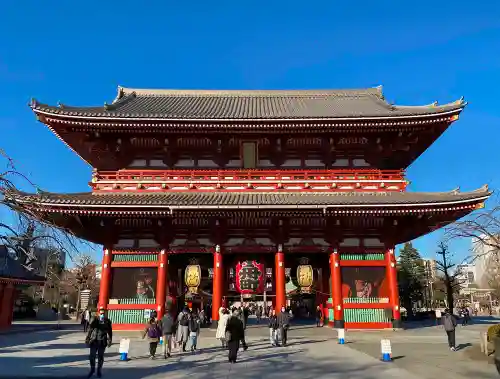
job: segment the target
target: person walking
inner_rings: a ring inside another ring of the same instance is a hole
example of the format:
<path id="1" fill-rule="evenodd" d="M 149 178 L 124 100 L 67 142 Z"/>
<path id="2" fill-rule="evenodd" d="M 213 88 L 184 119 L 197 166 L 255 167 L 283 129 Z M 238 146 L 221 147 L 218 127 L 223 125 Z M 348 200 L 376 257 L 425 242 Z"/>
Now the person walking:
<path id="1" fill-rule="evenodd" d="M 200 324 L 201 324 L 200 320 L 196 314 L 192 314 L 192 315 L 189 321 L 189 336 L 191 347 L 191 352 L 195 352 L 197 348 L 197 343 L 200 332 Z"/>
<path id="2" fill-rule="evenodd" d="M 85 341 L 90 350 L 89 358 L 90 364 L 90 371 L 87 377 L 89 378 L 93 376 L 95 372 L 95 362 L 97 356 L 97 377 L 102 377 L 102 369 L 104 361 L 104 353 L 106 348 L 111 346 L 112 342 L 112 322 L 106 317 L 104 309 L 100 309 L 98 317 L 92 319 L 89 325 L 89 329 Z"/>
<path id="3" fill-rule="evenodd" d="M 269 317 L 269 326 L 270 342 L 272 346 L 277 346 L 277 337 L 278 323 L 276 313 L 274 309 L 273 309 L 270 316 Z"/>
<path id="4" fill-rule="evenodd" d="M 442 322 L 441 324 L 442 313 L 440 309 L 436 309 L 435 312 L 436 324 L 437 326 L 441 326 Z"/>
<path id="5" fill-rule="evenodd" d="M 277 315 L 278 328 L 280 333 L 280 337 L 282 346 L 286 346 L 288 329 L 289 329 L 290 316 L 289 312 L 287 312 L 285 307 L 284 306 L 281 308 L 281 312 Z"/>
<path id="6" fill-rule="evenodd" d="M 259 325 L 263 314 L 263 310 L 262 306 L 259 305 L 256 309 L 256 313 L 255 311 L 256 316 L 256 320 Z"/>
<path id="7" fill-rule="evenodd" d="M 85 334 L 88 330 L 91 319 L 91 313 L 89 309 L 87 307 L 82 314 L 82 321 L 84 332 Z"/>
<path id="8" fill-rule="evenodd" d="M 222 307 L 219 310 L 219 321 L 217 326 L 216 337 L 221 343 L 221 345 L 223 348 L 227 347 L 226 334 L 226 329 L 227 323 L 230 317 L 229 311 Z"/>
<path id="9" fill-rule="evenodd" d="M 171 356 L 171 352 L 173 340 L 173 336 L 175 333 L 175 322 L 174 318 L 170 312 L 171 311 L 167 311 L 167 312 L 162 318 L 160 322 L 160 327 L 162 332 L 163 340 L 163 345 L 162 347 L 164 360 Z"/>
<path id="10" fill-rule="evenodd" d="M 447 335 L 449 347 L 451 351 L 456 351 L 456 346 L 455 348 L 456 343 L 455 336 L 455 330 L 457 325 L 457 321 L 454 315 L 450 313 L 451 312 L 447 309 L 446 309 L 442 317 L 442 324 Z"/>
<path id="11" fill-rule="evenodd" d="M 188 310 L 187 305 L 179 315 L 177 321 L 177 342 L 184 353 L 186 351 L 186 347 L 189 337 L 189 323 L 191 316 Z"/>
<path id="12" fill-rule="evenodd" d="M 245 335 L 243 325 L 243 323 L 240 318 L 240 315 L 238 311 L 234 311 L 232 316 L 229 319 L 226 326 L 226 331 L 228 350 L 228 359 L 230 363 L 236 363 L 238 351 L 240 346 L 240 341 L 243 340 L 244 342 Z"/>
<path id="13" fill-rule="evenodd" d="M 155 359 L 157 347 L 162 333 L 159 325 L 155 318 L 151 317 L 143 333 L 142 339 L 147 338 L 149 345 L 149 349 L 150 359 Z"/>
<path id="14" fill-rule="evenodd" d="M 322 313 L 321 307 L 318 305 L 316 309 L 316 327 L 322 327 L 321 322 L 323 314 Z"/>

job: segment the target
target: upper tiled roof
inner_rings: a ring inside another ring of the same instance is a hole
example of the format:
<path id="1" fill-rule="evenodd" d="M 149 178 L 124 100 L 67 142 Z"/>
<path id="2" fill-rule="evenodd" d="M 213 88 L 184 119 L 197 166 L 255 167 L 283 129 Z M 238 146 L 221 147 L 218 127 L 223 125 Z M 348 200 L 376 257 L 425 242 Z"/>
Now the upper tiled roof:
<path id="1" fill-rule="evenodd" d="M 459 112 L 467 104 L 461 99 L 452 103 L 441 105 L 433 104 L 421 106 L 397 106 L 387 103 L 384 98 L 381 87 L 365 89 L 325 90 L 256 90 L 252 91 L 206 90 L 153 90 L 119 88 L 118 95 L 114 101 L 101 107 L 72 107 L 64 105 L 50 106 L 33 100 L 31 105 L 35 112 L 78 118 L 115 119 L 119 118 L 130 119 L 185 120 L 283 120 L 287 119 L 304 120 L 321 119 L 325 120 L 366 118 L 370 119 L 383 118 L 397 118 L 415 116 L 427 116 Z"/>
<path id="2" fill-rule="evenodd" d="M 49 205 L 73 208 L 90 206 L 94 208 L 101 206 L 103 208 L 144 208 L 153 209 L 168 208 L 179 209 L 202 208 L 253 208 L 261 206 L 268 208 L 292 207 L 305 208 L 346 206 L 387 207 L 399 205 L 442 205 L 472 202 L 485 200 L 491 193 L 486 186 L 477 190 L 463 193 L 457 190 L 449 192 L 432 193 L 388 192 L 299 192 L 288 193 L 275 191 L 265 193 L 249 192 L 177 192 L 145 193 L 87 193 L 65 194 L 42 193 L 38 195 L 23 194 L 20 199 L 27 202 L 31 202 L 42 205 Z"/>

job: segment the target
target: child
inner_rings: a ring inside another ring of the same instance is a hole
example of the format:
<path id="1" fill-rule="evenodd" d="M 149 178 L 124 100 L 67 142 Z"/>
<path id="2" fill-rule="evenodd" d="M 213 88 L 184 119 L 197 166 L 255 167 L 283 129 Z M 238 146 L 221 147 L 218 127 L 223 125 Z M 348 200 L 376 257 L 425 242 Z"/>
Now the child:
<path id="1" fill-rule="evenodd" d="M 193 315 L 190 320 L 189 325 L 189 333 L 191 345 L 191 351 L 195 351 L 197 347 L 197 341 L 200 330 L 200 321 L 196 314 L 193 314 Z"/>
<path id="2" fill-rule="evenodd" d="M 147 337 L 149 343 L 149 347 L 150 359 L 155 359 L 156 352 L 158 343 L 161 335 L 161 331 L 155 318 L 151 317 L 148 324 L 144 331 L 143 338 Z"/>

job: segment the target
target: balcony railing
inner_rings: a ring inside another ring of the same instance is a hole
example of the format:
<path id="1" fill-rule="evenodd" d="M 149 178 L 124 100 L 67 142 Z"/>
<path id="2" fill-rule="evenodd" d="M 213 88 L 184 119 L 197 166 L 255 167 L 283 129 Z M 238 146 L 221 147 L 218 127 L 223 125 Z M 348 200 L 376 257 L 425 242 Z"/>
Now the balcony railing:
<path id="1" fill-rule="evenodd" d="M 329 190 L 344 191 L 361 190 L 372 191 L 376 190 L 393 191 L 405 191 L 407 184 L 403 170 L 342 169 L 334 170 L 135 170 L 101 171 L 94 173 L 91 184 L 94 190 L 223 190 L 269 190 L 274 189 L 297 190 Z"/>

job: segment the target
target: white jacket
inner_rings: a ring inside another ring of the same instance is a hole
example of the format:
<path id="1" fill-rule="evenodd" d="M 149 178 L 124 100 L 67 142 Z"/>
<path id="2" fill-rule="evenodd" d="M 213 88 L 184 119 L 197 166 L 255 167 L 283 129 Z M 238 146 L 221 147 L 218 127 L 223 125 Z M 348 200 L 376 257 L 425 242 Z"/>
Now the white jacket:
<path id="1" fill-rule="evenodd" d="M 226 330 L 227 323 L 231 315 L 227 314 L 223 314 L 222 311 L 222 307 L 219 311 L 219 320 L 216 333 L 216 337 L 217 339 L 221 339 L 225 338 Z"/>

